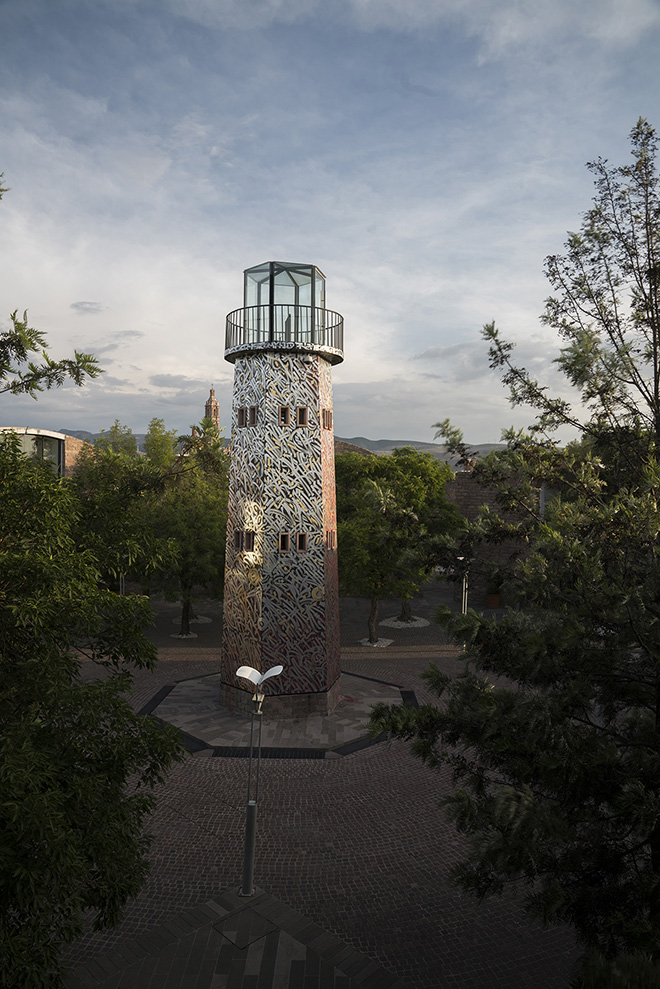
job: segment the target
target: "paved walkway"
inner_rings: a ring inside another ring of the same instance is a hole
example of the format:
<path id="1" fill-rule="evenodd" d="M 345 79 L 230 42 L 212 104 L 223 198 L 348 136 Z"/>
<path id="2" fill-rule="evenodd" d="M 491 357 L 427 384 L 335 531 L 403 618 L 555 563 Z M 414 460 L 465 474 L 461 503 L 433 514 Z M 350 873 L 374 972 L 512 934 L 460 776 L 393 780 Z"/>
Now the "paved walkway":
<path id="1" fill-rule="evenodd" d="M 347 673 L 341 675 L 341 699 L 330 716 L 312 715 L 295 719 L 268 720 L 268 697 L 264 702 L 264 712 L 262 730 L 262 753 L 265 757 L 304 758 L 330 757 L 348 754 L 370 743 L 366 736 L 366 726 L 372 706 L 379 701 L 389 704 L 416 703 L 414 692 L 368 677 Z M 251 717 L 230 712 L 219 703 L 221 676 L 216 673 L 188 679 L 170 687 L 166 686 L 141 710 L 181 728 L 191 751 L 211 750 L 207 753 L 217 756 L 248 755 L 251 730 Z M 255 719 L 254 744 L 257 745 L 258 719 Z"/>
<path id="2" fill-rule="evenodd" d="M 481 903 L 458 892 L 448 875 L 464 851 L 464 842 L 438 808 L 438 801 L 451 784 L 447 770 L 432 770 L 411 756 L 407 743 L 365 745 L 362 728 L 369 691 L 386 691 L 393 702 L 431 701 L 420 675 L 432 660 L 450 674 L 462 669 L 462 653 L 446 643 L 437 624 L 413 629 L 386 629 L 395 642 L 385 649 L 368 649 L 355 644 L 365 636 L 368 601 L 342 601 L 342 644 L 343 692 L 353 699 L 340 706 L 336 728 L 315 735 L 308 725 L 290 726 L 267 737 L 272 756 L 262 765 L 255 879 L 261 887 L 253 898 L 238 898 L 243 849 L 246 784 L 246 760 L 225 757 L 245 750 L 247 721 L 214 709 L 219 649 L 218 605 L 210 603 L 204 613 L 215 620 L 197 627 L 197 640 L 170 639 L 174 608 L 160 604 L 155 635 L 161 660 L 155 674 L 138 673 L 132 700 L 136 711 L 150 707 L 167 720 L 178 719 L 190 738 L 198 739 L 191 758 L 174 768 L 161 789 L 149 829 L 154 835 L 151 876 L 116 930 L 85 934 L 68 951 L 69 989 L 92 987 L 187 989 L 346 989 L 350 987 L 418 989 L 565 989 L 576 953 L 569 932 L 558 928 L 544 931 L 526 918 L 516 892 Z M 432 586 L 412 610 L 429 619 L 444 592 Z M 396 601 L 382 606 L 383 619 L 397 615 Z M 314 747 L 324 758 L 309 756 Z"/>

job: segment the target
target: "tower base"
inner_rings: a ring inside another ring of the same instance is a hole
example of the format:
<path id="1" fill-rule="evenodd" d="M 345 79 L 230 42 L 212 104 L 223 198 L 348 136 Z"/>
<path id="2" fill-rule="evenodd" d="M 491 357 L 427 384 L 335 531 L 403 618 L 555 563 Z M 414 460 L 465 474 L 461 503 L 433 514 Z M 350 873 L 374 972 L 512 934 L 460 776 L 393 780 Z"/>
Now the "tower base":
<path id="1" fill-rule="evenodd" d="M 263 706 L 264 719 L 293 719 L 304 718 L 314 715 L 328 715 L 332 712 L 341 698 L 341 682 L 339 677 L 327 691 L 304 694 L 294 694 L 266 695 Z M 220 703 L 231 711 L 242 714 L 251 714 L 253 709 L 252 692 L 240 689 L 230 684 L 222 683 L 220 689 Z"/>

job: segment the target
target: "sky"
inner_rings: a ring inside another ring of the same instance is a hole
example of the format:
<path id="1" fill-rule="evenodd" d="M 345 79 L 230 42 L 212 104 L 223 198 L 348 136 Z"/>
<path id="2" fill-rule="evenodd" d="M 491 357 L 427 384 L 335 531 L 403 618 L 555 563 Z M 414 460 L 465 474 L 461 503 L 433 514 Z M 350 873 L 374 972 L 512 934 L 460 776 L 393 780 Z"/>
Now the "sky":
<path id="1" fill-rule="evenodd" d="M 315 263 L 327 277 L 327 306 L 344 316 L 345 362 L 333 369 L 336 435 L 433 441 L 435 422 L 449 417 L 471 443 L 498 442 L 503 428 L 531 423 L 530 411 L 511 408 L 497 372 L 490 370 L 480 327 L 491 320 L 517 345 L 516 358 L 556 392 L 566 391 L 552 364 L 560 343 L 539 320 L 549 288 L 542 271 L 545 256 L 562 251 L 568 230 L 577 230 L 594 192 L 586 163 L 601 156 L 618 165 L 629 159 L 629 132 L 641 115 L 660 129 L 660 3 L 652 0 L 295 0 L 0 0 L 0 170 L 9 189 L 0 204 L 0 331 L 10 328 L 9 313 L 28 309 L 29 324 L 46 333 L 52 357 L 69 357 L 75 349 L 95 354 L 106 373 L 81 389 L 69 384 L 37 399 L 0 395 L 0 424 L 97 431 L 119 421 L 142 433 L 153 416 L 182 432 L 201 419 L 211 385 L 220 401 L 221 423 L 229 424 L 233 367 L 223 359 L 225 315 L 242 305 L 242 271 L 267 260 Z"/>

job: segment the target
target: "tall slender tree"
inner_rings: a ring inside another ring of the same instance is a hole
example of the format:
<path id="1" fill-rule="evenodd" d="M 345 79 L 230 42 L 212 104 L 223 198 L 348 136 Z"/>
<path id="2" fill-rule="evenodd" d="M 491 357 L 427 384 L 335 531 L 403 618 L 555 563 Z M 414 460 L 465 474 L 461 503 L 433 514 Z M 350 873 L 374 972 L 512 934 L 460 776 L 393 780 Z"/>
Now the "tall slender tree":
<path id="1" fill-rule="evenodd" d="M 577 406 L 553 395 L 514 362 L 512 349 L 491 323 L 484 328 L 492 366 L 501 369 L 513 403 L 530 405 L 538 414 L 528 433 L 507 432 L 507 451 L 476 470 L 483 478 L 500 486 L 503 505 L 520 510 L 512 524 L 485 514 L 475 527 L 477 538 L 518 537 L 526 550 L 506 574 L 515 606 L 498 622 L 472 612 L 464 617 L 444 613 L 439 617 L 456 639 L 468 644 L 466 670 L 453 680 L 432 666 L 425 677 L 440 699 L 437 708 L 375 710 L 371 729 L 413 740 L 413 751 L 432 765 L 447 764 L 453 768 L 454 788 L 443 796 L 443 805 L 469 840 L 469 854 L 454 873 L 459 884 L 480 896 L 499 893 L 512 881 L 525 887 L 527 908 L 545 922 L 569 922 L 586 949 L 574 986 L 648 987 L 660 985 L 660 472 L 660 193 L 656 168 L 657 140 L 653 128 L 641 118 L 631 132 L 632 162 L 616 168 L 601 158 L 588 165 L 595 177 L 595 196 L 578 233 L 570 234 L 563 254 L 547 257 L 545 270 L 553 290 L 541 320 L 564 340 L 556 362 L 579 394 Z M 562 449 L 554 430 L 571 425 L 581 440 Z M 445 423 L 442 433 L 467 455 L 459 434 Z M 539 484 L 555 496 L 539 502 Z"/>

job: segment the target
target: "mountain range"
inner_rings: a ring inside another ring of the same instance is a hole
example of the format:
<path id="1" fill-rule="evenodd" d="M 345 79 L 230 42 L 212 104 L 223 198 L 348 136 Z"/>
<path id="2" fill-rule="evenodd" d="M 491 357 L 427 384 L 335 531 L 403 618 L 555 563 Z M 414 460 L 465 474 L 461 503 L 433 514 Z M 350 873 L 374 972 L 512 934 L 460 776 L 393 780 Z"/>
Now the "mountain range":
<path id="1" fill-rule="evenodd" d="M 384 439 L 372 440 L 362 436 L 347 438 L 335 436 L 335 441 L 338 447 L 338 452 L 344 452 L 352 447 L 361 450 L 366 450 L 378 456 L 388 455 L 392 453 L 394 449 L 405 447 L 411 447 L 424 453 L 428 453 L 454 466 L 457 458 L 447 452 L 446 446 L 436 443 L 413 440 L 404 440 Z M 84 430 L 76 430 L 63 428 L 58 431 L 89 442 L 101 436 L 101 433 L 94 433 Z M 504 448 L 504 444 L 498 443 L 468 445 L 479 456 L 485 456 L 493 450 Z M 134 434 L 139 445 L 139 449 L 143 448 L 145 434 Z"/>

